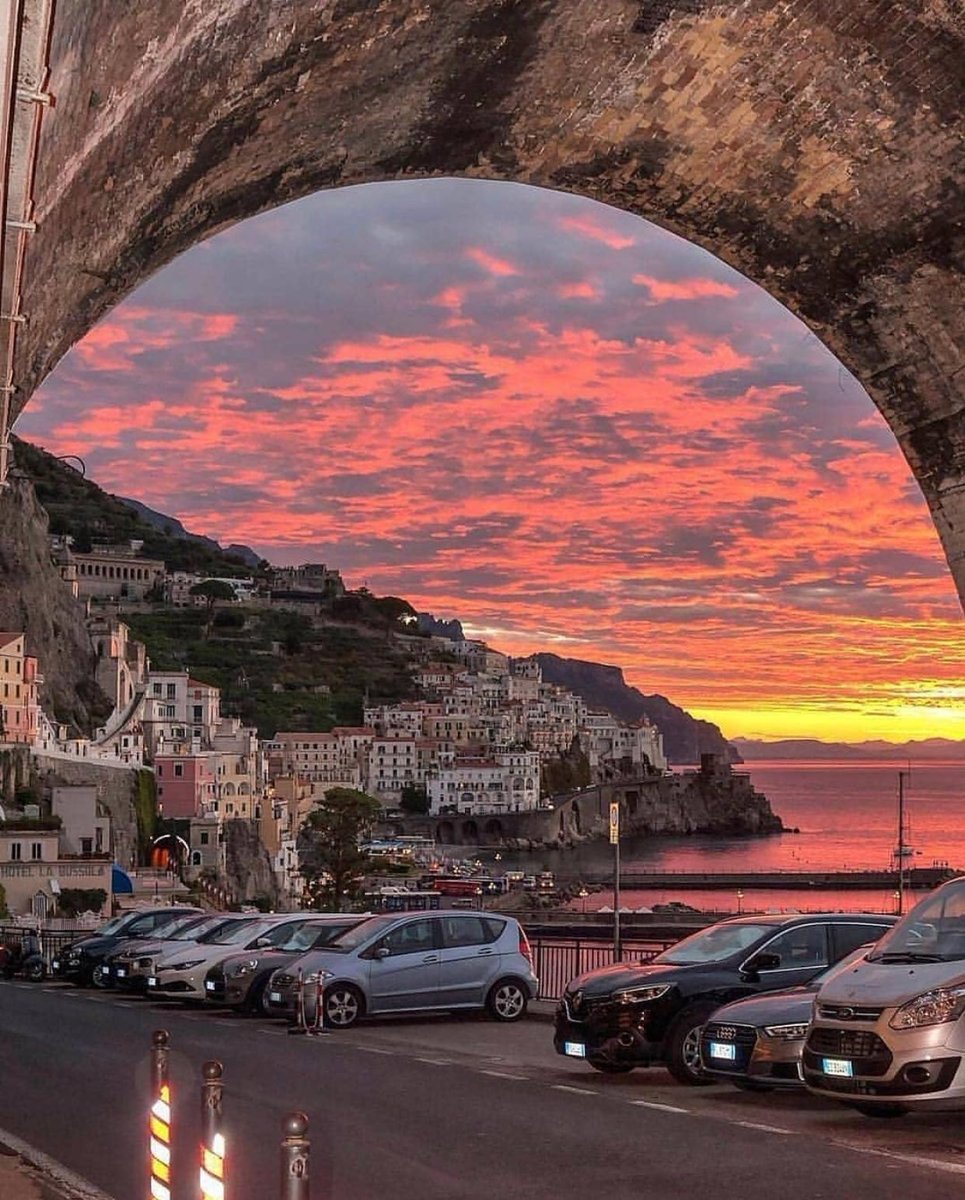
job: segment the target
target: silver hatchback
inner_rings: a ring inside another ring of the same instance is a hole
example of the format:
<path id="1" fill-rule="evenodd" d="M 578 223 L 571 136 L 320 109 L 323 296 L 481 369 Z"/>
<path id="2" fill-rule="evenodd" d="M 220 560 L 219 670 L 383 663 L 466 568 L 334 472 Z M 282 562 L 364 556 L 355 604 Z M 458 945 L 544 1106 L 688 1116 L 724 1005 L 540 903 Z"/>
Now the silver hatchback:
<path id="1" fill-rule="evenodd" d="M 295 1019 L 298 1009 L 298 985 L 302 982 L 306 1020 L 315 1019 L 316 997 L 321 992 L 325 1025 L 348 1029 L 362 1016 L 421 1011 L 485 1009 L 498 1021 L 514 1021 L 524 1017 L 529 1000 L 537 995 L 538 982 L 532 968 L 532 955 L 525 933 L 515 919 L 496 914 L 443 911 L 435 913 L 370 917 L 324 948 L 310 952 L 272 976 L 267 991 L 265 1011 Z"/>

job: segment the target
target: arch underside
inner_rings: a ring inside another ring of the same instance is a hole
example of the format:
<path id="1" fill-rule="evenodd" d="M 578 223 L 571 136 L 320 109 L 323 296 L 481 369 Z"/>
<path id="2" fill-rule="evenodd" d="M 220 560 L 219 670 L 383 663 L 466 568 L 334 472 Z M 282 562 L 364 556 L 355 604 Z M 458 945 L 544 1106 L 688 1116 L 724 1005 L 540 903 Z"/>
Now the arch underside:
<path id="1" fill-rule="evenodd" d="M 314 0 L 163 0 L 120 7 L 112 0 L 58 0 L 51 53 L 53 108 L 44 118 L 34 194 L 38 227 L 29 244 L 15 376 L 20 407 L 71 345 L 112 305 L 173 256 L 233 221 L 324 187 L 441 174 L 517 181 L 572 191 L 641 215 L 708 249 L 758 283 L 806 322 L 864 385 L 894 432 L 927 499 L 961 596 L 965 596 L 965 456 L 960 119 L 965 16 L 946 0 L 740 0 L 336 0 L 321 6 Z"/>

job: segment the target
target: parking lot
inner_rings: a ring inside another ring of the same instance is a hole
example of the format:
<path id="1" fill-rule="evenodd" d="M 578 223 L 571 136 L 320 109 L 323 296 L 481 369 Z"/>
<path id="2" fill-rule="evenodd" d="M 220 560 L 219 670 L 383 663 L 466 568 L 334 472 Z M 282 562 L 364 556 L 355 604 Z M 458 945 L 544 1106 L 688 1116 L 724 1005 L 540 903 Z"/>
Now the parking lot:
<path id="1" fill-rule="evenodd" d="M 948 1173 L 965 1173 L 960 1117 L 954 1114 L 910 1115 L 900 1120 L 874 1121 L 801 1093 L 748 1094 L 725 1085 L 690 1089 L 675 1083 L 664 1070 L 639 1070 L 625 1076 L 605 1077 L 554 1054 L 548 1004 L 537 1004 L 527 1020 L 508 1026 L 477 1015 L 382 1019 L 310 1039 L 290 1036 L 286 1024 L 271 1020 L 57 984 L 32 985 L 14 982 L 0 985 L 0 1030 L 24 1031 L 35 1011 L 53 1029 L 51 1050 L 83 1059 L 93 1072 L 102 1054 L 116 1077 L 124 1078 L 126 1049 L 128 1086 L 143 1075 L 151 1029 L 168 1028 L 177 1061 L 218 1056 L 226 1062 L 226 1109 L 231 1113 L 233 1088 L 241 1084 L 254 1111 L 261 1105 L 275 1116 L 306 1086 L 317 1110 L 319 1078 L 333 1087 L 327 1102 L 367 1106 L 402 1084 L 426 1117 L 440 1104 L 448 1121 L 461 1110 L 470 1131 L 479 1119 L 477 1088 L 485 1086 L 488 1124 L 494 1112 L 536 1124 L 562 1105 L 553 1129 L 594 1155 L 593 1128 L 616 1131 L 630 1121 L 656 1170 L 652 1134 L 658 1129 L 660 1153 L 675 1145 L 699 1149 L 711 1178 L 710 1162 L 729 1148 L 766 1175 L 777 1161 L 793 1182 L 795 1161 L 802 1160 L 801 1190 L 790 1184 L 789 1197 L 831 1194 L 807 1183 L 809 1176 L 834 1166 L 839 1177 L 844 1166 L 883 1195 L 880 1173 L 897 1183 L 910 1172 L 897 1195 L 928 1197 L 945 1193 Z M 23 1063 L 14 1066 L 16 1039 L 2 1038 L 0 1049 L 6 1096 Z M 421 1157 L 453 1152 L 435 1148 L 433 1129 L 426 1124 Z M 261 1097 L 252 1082 L 263 1069 L 272 1073 Z M 117 1181 L 102 1177 L 96 1181 L 112 1195 L 123 1196 Z M 17 1120 L 8 1104 L 0 1107 L 0 1127 Z M 85 1148 L 74 1168 L 84 1173 Z"/>

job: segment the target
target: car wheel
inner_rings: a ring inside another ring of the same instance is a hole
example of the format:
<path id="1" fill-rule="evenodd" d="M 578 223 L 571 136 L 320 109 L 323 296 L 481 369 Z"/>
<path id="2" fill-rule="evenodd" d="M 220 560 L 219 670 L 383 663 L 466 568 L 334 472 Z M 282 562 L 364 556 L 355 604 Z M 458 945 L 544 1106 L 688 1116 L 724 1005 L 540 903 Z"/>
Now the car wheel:
<path id="1" fill-rule="evenodd" d="M 908 1114 L 908 1109 L 898 1104 L 854 1104 L 850 1106 L 865 1117 L 884 1119 L 903 1117 Z"/>
<path id="2" fill-rule="evenodd" d="M 677 1018 L 668 1031 L 666 1064 L 670 1073 L 677 1081 L 690 1086 L 703 1086 L 717 1082 L 704 1072 L 700 1054 L 700 1033 L 703 1025 L 718 1006 L 710 1003 L 694 1005 L 684 1010 Z"/>
<path id="3" fill-rule="evenodd" d="M 589 1064 L 593 1069 L 605 1074 L 625 1074 L 634 1070 L 635 1064 L 612 1062 L 594 1061 L 590 1061 Z"/>
<path id="4" fill-rule="evenodd" d="M 528 1004 L 528 992 L 522 984 L 513 979 L 503 979 L 494 984 L 487 997 L 486 1008 L 493 1018 L 502 1022 L 514 1022 L 525 1016 Z"/>
<path id="5" fill-rule="evenodd" d="M 325 990 L 323 1000 L 325 1024 L 335 1028 L 346 1029 L 354 1025 L 364 1012 L 364 997 L 357 988 L 349 984 L 337 984 Z"/>
<path id="6" fill-rule="evenodd" d="M 265 997 L 268 981 L 268 976 L 262 979 L 254 981 L 248 991 L 244 1002 L 241 1008 L 243 1015 L 250 1016 L 261 1016 L 265 1011 Z"/>
<path id="7" fill-rule="evenodd" d="M 109 976 L 103 976 L 100 972 L 99 968 L 95 967 L 92 972 L 90 982 L 96 987 L 102 989 L 109 989 L 112 985 L 112 981 Z"/>
<path id="8" fill-rule="evenodd" d="M 46 973 L 45 963 L 41 962 L 35 962 L 28 967 L 25 972 L 25 977 L 28 981 L 35 982 L 39 982 L 44 980 Z"/>

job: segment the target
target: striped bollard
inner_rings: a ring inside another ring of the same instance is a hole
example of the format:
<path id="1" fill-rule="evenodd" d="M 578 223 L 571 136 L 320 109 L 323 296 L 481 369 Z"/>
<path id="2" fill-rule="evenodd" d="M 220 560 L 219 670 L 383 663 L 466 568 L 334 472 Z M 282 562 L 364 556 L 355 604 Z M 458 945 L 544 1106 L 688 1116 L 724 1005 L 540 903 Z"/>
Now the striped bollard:
<path id="1" fill-rule="evenodd" d="M 225 1140 L 221 1132 L 223 1086 L 222 1082 L 223 1068 L 220 1062 L 213 1060 L 205 1063 L 202 1070 L 203 1076 L 201 1114 L 202 1140 L 199 1179 L 201 1200 L 225 1200 Z"/>
<path id="2" fill-rule="evenodd" d="M 309 1158 L 310 1150 L 310 1143 L 307 1137 L 308 1119 L 303 1112 L 295 1112 L 288 1115 L 283 1122 L 284 1137 L 281 1144 L 280 1200 L 310 1200 Z"/>
<path id="3" fill-rule="evenodd" d="M 287 1033 L 292 1034 L 298 1034 L 307 1033 L 304 990 L 305 986 L 302 969 L 298 967 L 295 985 L 295 1025 L 289 1027 Z"/>
<path id="4" fill-rule="evenodd" d="M 155 1200 L 171 1200 L 171 1117 L 170 1088 L 168 1074 L 169 1046 L 169 1036 L 166 1030 L 156 1030 L 152 1037 L 151 1064 L 151 1088 L 152 1102 L 149 1119 L 150 1177 L 150 1196 Z"/>

